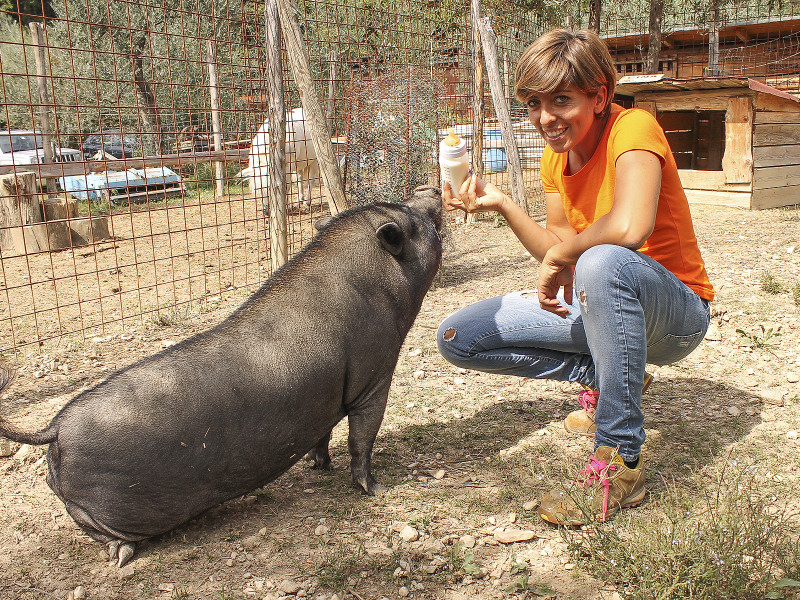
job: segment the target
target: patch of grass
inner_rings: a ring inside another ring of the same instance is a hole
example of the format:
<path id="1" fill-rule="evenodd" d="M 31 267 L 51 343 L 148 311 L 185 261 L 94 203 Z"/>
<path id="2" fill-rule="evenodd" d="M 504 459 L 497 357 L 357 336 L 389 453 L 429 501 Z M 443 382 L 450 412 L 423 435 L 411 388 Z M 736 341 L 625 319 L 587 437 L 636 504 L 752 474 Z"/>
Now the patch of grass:
<path id="1" fill-rule="evenodd" d="M 339 592 L 344 590 L 348 584 L 348 580 L 362 570 L 364 565 L 366 554 L 363 544 L 360 540 L 357 544 L 348 544 L 338 543 L 335 548 L 331 549 L 325 554 L 318 572 L 318 581 L 320 586 Z"/>
<path id="2" fill-rule="evenodd" d="M 792 294 L 795 305 L 796 305 L 800 306 L 800 282 L 796 282 L 792 288 Z"/>
<path id="3" fill-rule="evenodd" d="M 158 327 L 166 327 L 173 326 L 186 321 L 189 317 L 189 313 L 187 310 L 178 308 L 171 308 L 173 309 L 159 311 L 151 316 L 150 321 L 152 324 Z"/>
<path id="4" fill-rule="evenodd" d="M 774 295 L 781 294 L 784 290 L 783 284 L 769 271 L 765 271 L 761 276 L 760 285 L 761 290 L 767 293 Z"/>
<path id="5" fill-rule="evenodd" d="M 693 486 L 678 487 L 673 484 L 654 502 L 650 510 L 623 511 L 616 519 L 577 531 L 565 531 L 571 552 L 598 577 L 615 585 L 624 597 L 636 600 L 643 598 L 713 600 L 725 598 L 752 600 L 791 598 L 800 584 L 800 542 L 797 537 L 795 516 L 778 506 L 776 496 L 763 493 L 758 477 L 759 469 L 753 464 L 743 464 L 741 459 L 729 459 L 712 468 L 710 477 L 695 476 L 694 495 L 690 490 Z"/>

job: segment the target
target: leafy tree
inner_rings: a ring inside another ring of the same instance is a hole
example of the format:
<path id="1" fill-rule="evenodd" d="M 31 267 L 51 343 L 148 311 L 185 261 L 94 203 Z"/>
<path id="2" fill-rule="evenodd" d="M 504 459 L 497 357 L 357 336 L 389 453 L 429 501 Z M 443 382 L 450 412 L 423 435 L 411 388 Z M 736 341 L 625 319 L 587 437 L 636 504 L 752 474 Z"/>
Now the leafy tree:
<path id="1" fill-rule="evenodd" d="M 3 12 L 13 19 L 25 23 L 34 20 L 39 20 L 45 17 L 55 17 L 56 14 L 51 5 L 50 0 L 0 0 L 0 12 Z"/>

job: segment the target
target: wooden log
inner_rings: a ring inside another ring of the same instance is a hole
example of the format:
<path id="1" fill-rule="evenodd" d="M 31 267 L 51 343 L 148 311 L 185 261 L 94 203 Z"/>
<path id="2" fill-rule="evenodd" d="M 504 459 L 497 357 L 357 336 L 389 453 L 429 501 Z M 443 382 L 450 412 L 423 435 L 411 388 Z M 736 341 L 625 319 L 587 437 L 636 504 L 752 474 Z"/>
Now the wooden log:
<path id="1" fill-rule="evenodd" d="M 528 214 L 528 205 L 525 193 L 525 188 L 519 153 L 512 126 L 509 108 L 503 93 L 503 89 L 499 71 L 497 50 L 494 33 L 489 22 L 488 18 L 480 18 L 478 22 L 487 71 L 495 110 L 501 130 L 506 149 L 507 160 L 513 200 Z"/>
<path id="2" fill-rule="evenodd" d="M 296 83 L 298 87 L 305 115 L 310 125 L 312 141 L 325 185 L 329 196 L 331 214 L 337 214 L 348 207 L 341 175 L 331 141 L 331 135 L 326 122 L 324 114 L 311 77 L 310 64 L 307 51 L 304 44 L 299 23 L 298 13 L 293 0 L 278 0 L 277 4 L 284 41 Z"/>
<path id="3" fill-rule="evenodd" d="M 748 183 L 752 181 L 753 173 L 752 143 L 753 137 L 753 105 L 751 96 L 731 97 L 725 117 L 725 150 L 722 159 L 722 165 L 726 183 Z"/>
<path id="4" fill-rule="evenodd" d="M 42 223 L 42 213 L 37 193 L 35 173 L 27 172 L 0 176 L 0 231 L 3 235 L 0 239 L 0 245 L 4 249 L 12 249 L 18 253 L 30 254 L 48 250 L 47 234 L 45 227 Z"/>
<path id="5" fill-rule="evenodd" d="M 76 219 L 71 222 L 71 240 L 72 246 L 76 246 L 87 245 L 100 242 L 110 238 L 108 223 L 108 217 L 104 215 L 85 217 Z"/>
<path id="6" fill-rule="evenodd" d="M 214 44 L 212 40 L 207 40 L 207 57 L 209 73 L 209 81 L 210 101 L 212 117 L 212 127 L 213 149 L 219 151 L 223 149 L 223 141 L 220 110 L 220 102 L 217 73 L 217 68 Z M 217 196 L 221 198 L 224 194 L 224 164 L 218 160 L 213 163 L 215 171 L 216 190 Z"/>
<path id="7" fill-rule="evenodd" d="M 77 217 L 77 202 L 71 198 L 47 198 L 42 203 L 44 211 L 44 219 L 46 225 L 49 247 L 51 251 L 72 247 L 74 244 L 70 220 Z"/>
<path id="8" fill-rule="evenodd" d="M 269 174 L 268 193 L 270 248 L 272 270 L 274 272 L 288 261 L 288 225 L 286 204 L 285 163 L 286 114 L 285 110 L 281 48 L 281 28 L 277 0 L 268 0 L 265 7 L 265 35 L 268 95 L 268 114 L 270 131 L 269 142 Z M 302 186 L 302 180 L 297 183 Z"/>

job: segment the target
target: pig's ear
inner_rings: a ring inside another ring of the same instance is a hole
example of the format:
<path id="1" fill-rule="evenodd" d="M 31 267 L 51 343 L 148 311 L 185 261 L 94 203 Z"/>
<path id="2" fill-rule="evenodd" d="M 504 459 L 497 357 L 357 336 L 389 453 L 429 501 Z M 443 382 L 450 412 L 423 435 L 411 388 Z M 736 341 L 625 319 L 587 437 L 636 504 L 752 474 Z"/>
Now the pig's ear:
<path id="1" fill-rule="evenodd" d="M 316 220 L 313 224 L 314 228 L 318 231 L 322 231 L 324 229 L 330 224 L 334 217 L 330 216 L 331 217 L 323 217 Z"/>
<path id="2" fill-rule="evenodd" d="M 376 231 L 376 235 L 384 248 L 393 255 L 396 256 L 403 250 L 405 236 L 400 226 L 394 222 L 388 222 L 379 227 Z"/>

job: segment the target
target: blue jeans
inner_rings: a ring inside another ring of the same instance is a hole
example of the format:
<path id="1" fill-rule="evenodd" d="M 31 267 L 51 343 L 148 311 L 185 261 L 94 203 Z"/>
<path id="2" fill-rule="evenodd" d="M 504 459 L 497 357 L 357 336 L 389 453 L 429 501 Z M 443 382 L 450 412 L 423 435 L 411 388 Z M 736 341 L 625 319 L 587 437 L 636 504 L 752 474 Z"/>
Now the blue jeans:
<path id="1" fill-rule="evenodd" d="M 641 397 L 646 363 L 661 365 L 672 363 L 685 357 L 700 344 L 708 327 L 710 318 L 709 305 L 668 270 L 646 255 L 616 245 L 599 245 L 584 252 L 575 266 L 575 284 L 570 315 L 564 319 L 540 308 L 536 291 L 516 292 L 474 303 L 447 317 L 438 328 L 437 337 L 439 351 L 449 362 L 464 368 L 487 372 L 577 382 L 596 388 L 601 391 L 595 417 L 596 426 L 595 445 L 616 447 L 625 461 L 635 460 L 645 439 Z"/>

